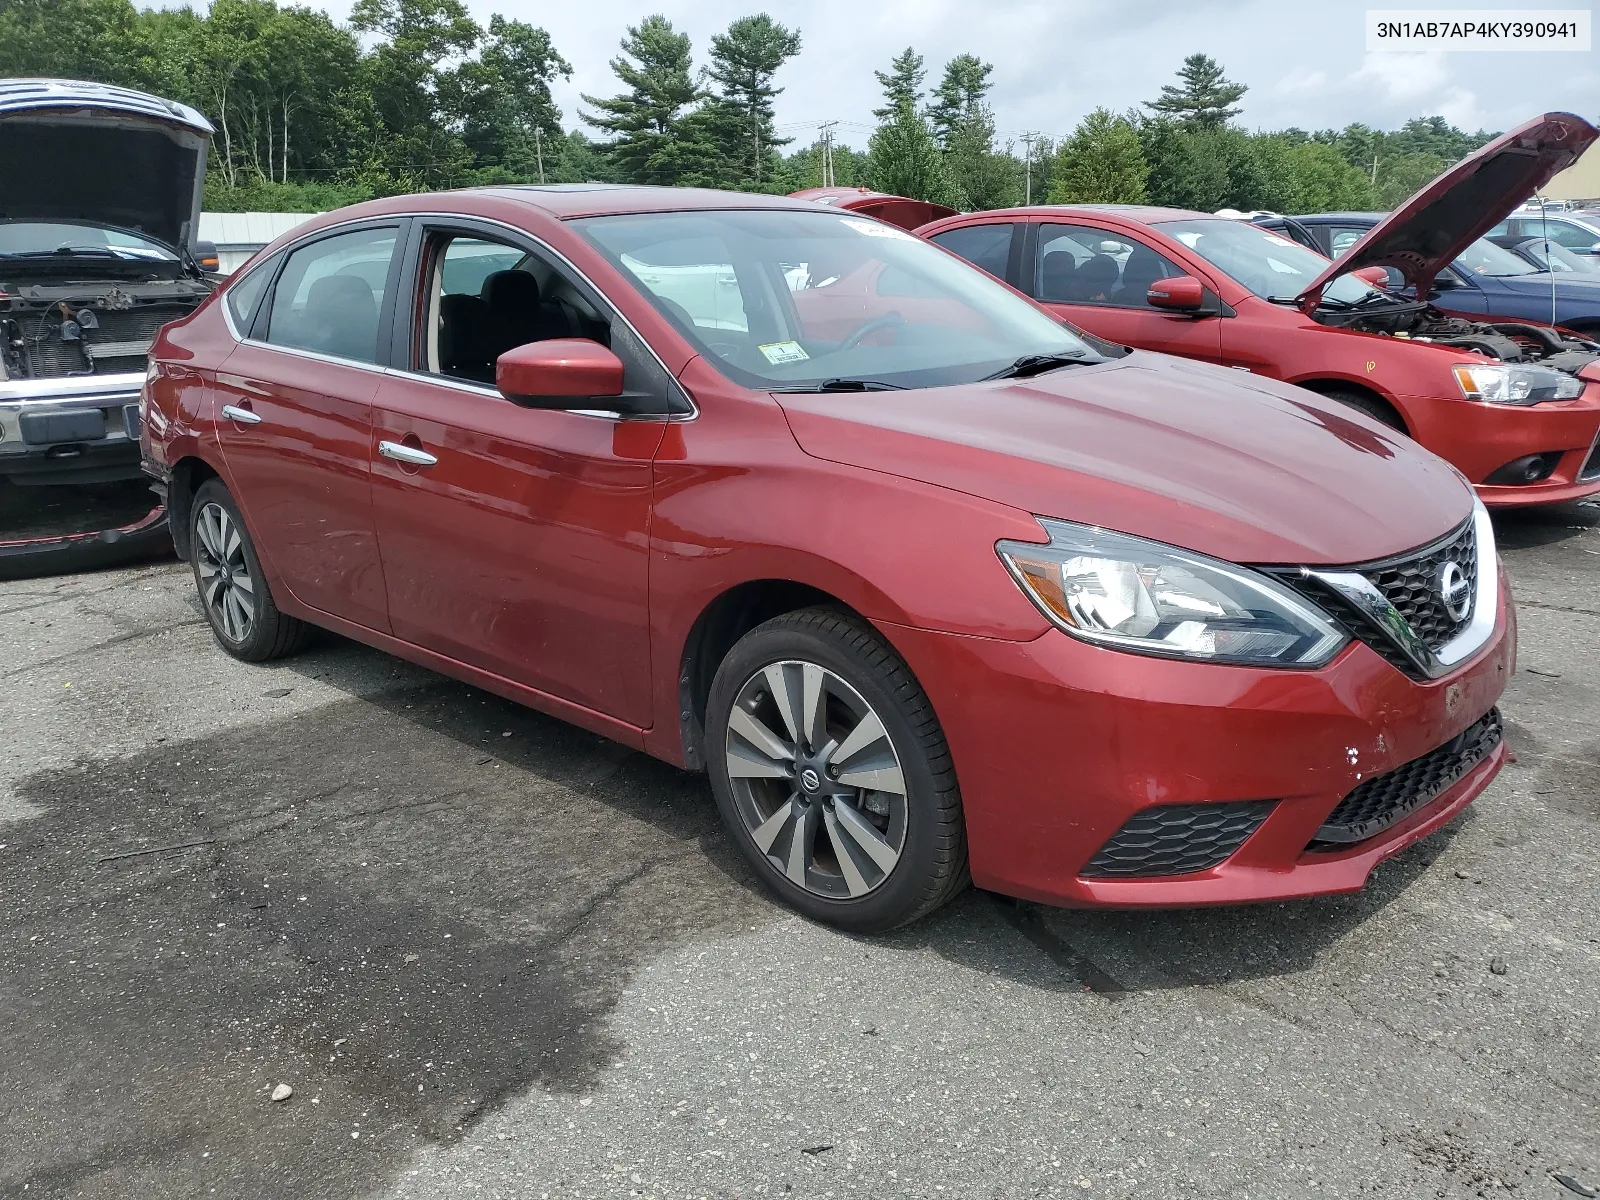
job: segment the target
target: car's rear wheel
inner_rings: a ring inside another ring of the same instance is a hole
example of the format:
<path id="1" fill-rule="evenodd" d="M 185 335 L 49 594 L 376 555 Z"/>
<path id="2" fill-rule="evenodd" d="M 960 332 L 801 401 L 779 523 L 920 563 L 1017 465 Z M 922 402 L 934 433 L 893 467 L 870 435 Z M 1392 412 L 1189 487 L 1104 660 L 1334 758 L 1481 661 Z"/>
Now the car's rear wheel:
<path id="1" fill-rule="evenodd" d="M 217 642 L 228 654 L 247 662 L 261 662 L 291 654 L 305 646 L 313 628 L 277 610 L 248 533 L 231 495 L 220 481 L 213 479 L 200 486 L 191 505 L 191 562 L 202 605 Z"/>
<path id="2" fill-rule="evenodd" d="M 967 883 L 965 838 L 959 792 L 947 744 L 928 699 L 906 665 L 869 625 L 833 609 L 807 609 L 774 618 L 743 636 L 720 665 L 711 689 L 706 728 L 711 779 L 724 820 L 759 874 L 786 902 L 810 917 L 858 932 L 882 931 L 915 920 L 952 898 Z"/>

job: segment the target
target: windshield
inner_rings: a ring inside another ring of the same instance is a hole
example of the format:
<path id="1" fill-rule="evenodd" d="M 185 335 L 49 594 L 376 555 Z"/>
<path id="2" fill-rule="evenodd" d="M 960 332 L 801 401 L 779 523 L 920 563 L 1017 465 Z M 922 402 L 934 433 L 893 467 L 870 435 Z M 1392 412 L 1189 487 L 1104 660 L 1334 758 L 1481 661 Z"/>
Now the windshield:
<path id="1" fill-rule="evenodd" d="M 1267 300 L 1290 301 L 1303 294 L 1330 263 L 1321 255 L 1281 235 L 1247 222 L 1219 218 L 1161 222 L 1154 227 L 1188 247 L 1255 295 Z M 1350 274 L 1335 278 L 1324 290 L 1323 298 L 1344 303 L 1358 303 L 1383 294 Z"/>
<path id="2" fill-rule="evenodd" d="M 1464 273 L 1495 277 L 1515 276 L 1539 273 L 1539 268 L 1512 252 L 1497 245 L 1485 238 L 1479 238 L 1461 255 L 1456 259 L 1453 265 Z"/>
<path id="3" fill-rule="evenodd" d="M 133 232 L 85 223 L 9 221 L 0 223 L 0 256 L 47 255 L 64 250 L 100 254 L 112 254 L 120 258 L 176 262 L 176 257 L 169 248 Z"/>
<path id="4" fill-rule="evenodd" d="M 1004 370 L 1024 357 L 1061 355 L 1093 363 L 1101 358 L 1067 328 L 967 263 L 897 228 L 844 213 L 777 210 L 713 210 L 582 218 L 571 223 L 630 278 L 653 305 L 733 381 L 754 389 L 816 387 L 843 379 L 905 387 L 931 387 L 973 382 Z"/>

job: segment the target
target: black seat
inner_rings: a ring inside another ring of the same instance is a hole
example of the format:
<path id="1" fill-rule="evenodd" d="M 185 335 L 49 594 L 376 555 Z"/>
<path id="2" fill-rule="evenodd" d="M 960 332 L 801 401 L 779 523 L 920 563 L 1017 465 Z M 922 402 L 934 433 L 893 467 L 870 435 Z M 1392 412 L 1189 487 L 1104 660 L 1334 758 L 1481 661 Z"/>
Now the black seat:
<path id="1" fill-rule="evenodd" d="M 1160 255 L 1142 245 L 1134 248 L 1122 268 L 1122 281 L 1116 297 L 1120 302 L 1135 306 L 1146 305 L 1146 295 L 1151 284 L 1168 276 L 1169 268 Z"/>
<path id="2" fill-rule="evenodd" d="M 492 384 L 495 377 L 495 355 L 491 353 L 490 307 L 482 298 L 468 294 L 443 295 L 440 300 L 440 327 L 438 333 L 439 368 L 444 375 Z"/>
<path id="3" fill-rule="evenodd" d="M 1045 254 L 1040 264 L 1039 299 L 1047 301 L 1066 301 L 1074 298 L 1072 291 L 1073 277 L 1076 271 L 1076 261 L 1072 254 L 1065 250 L 1054 250 Z"/>
<path id="4" fill-rule="evenodd" d="M 1071 295 L 1075 300 L 1085 301 L 1108 300 L 1121 275 L 1115 258 L 1105 254 L 1096 254 L 1076 269 L 1071 284 Z"/>
<path id="5" fill-rule="evenodd" d="M 352 275 L 337 274 L 314 281 L 307 294 L 305 310 L 306 327 L 312 348 L 328 354 L 369 362 L 375 361 L 378 324 L 377 305 L 371 288 L 364 280 Z"/>

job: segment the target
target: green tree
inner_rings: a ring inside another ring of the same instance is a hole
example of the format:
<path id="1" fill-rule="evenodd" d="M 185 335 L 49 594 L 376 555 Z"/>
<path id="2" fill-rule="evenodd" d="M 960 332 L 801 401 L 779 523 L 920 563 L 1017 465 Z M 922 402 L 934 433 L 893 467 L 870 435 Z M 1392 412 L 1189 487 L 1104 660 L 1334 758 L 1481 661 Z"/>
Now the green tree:
<path id="1" fill-rule="evenodd" d="M 1376 181 L 1372 186 L 1377 206 L 1386 209 L 1395 207 L 1425 186 L 1451 165 L 1450 161 L 1438 155 L 1427 153 L 1395 154 L 1380 162 L 1376 174 Z"/>
<path id="2" fill-rule="evenodd" d="M 1293 185 L 1294 201 L 1286 210 L 1296 212 L 1341 211 L 1369 210 L 1376 202 L 1374 190 L 1367 176 L 1353 165 L 1333 146 L 1308 141 L 1300 144 L 1285 144 L 1285 162 Z"/>
<path id="3" fill-rule="evenodd" d="M 515 176 L 547 180 L 565 134 L 551 90 L 556 78 L 570 78 L 573 69 L 556 50 L 547 31 L 496 14 L 491 17 L 488 34 L 476 59 L 466 61 L 440 81 L 439 94 L 442 108 L 461 122 L 462 136 L 479 166 L 499 165 Z"/>
<path id="4" fill-rule="evenodd" d="M 37 75 L 96 80 L 137 85 L 135 46 L 136 11 L 129 0 L 5 0 L 0 5 L 0 77 Z"/>
<path id="5" fill-rule="evenodd" d="M 912 107 L 900 106 L 892 119 L 881 124 L 872 136 L 869 148 L 870 164 L 870 186 L 880 191 L 962 208 L 966 207 L 966 200 L 950 176 L 924 116 Z"/>
<path id="6" fill-rule="evenodd" d="M 1050 203 L 1142 203 L 1147 199 L 1146 181 L 1150 172 L 1138 133 L 1128 120 L 1103 108 L 1097 108 L 1085 117 L 1055 152 L 1048 198 Z"/>
<path id="7" fill-rule="evenodd" d="M 923 57 L 915 53 L 914 48 L 908 47 L 892 60 L 889 72 L 874 71 L 874 74 L 885 95 L 885 106 L 873 110 L 873 115 L 883 121 L 892 120 L 903 107 L 915 111 L 920 109 L 923 97 L 922 85 L 926 74 Z"/>
<path id="8" fill-rule="evenodd" d="M 780 139 L 774 133 L 774 99 L 784 90 L 774 85 L 774 77 L 783 64 L 800 52 L 800 32 L 783 27 L 765 13 L 735 20 L 724 34 L 713 35 L 708 76 L 721 87 L 721 99 L 737 120 L 738 139 L 724 149 L 737 165 L 736 174 L 740 185 L 760 187 L 774 171 L 775 149 L 793 139 Z"/>
<path id="9" fill-rule="evenodd" d="M 1160 97 L 1145 104 L 1154 114 L 1174 118 L 1190 129 L 1220 129 L 1242 110 L 1232 107 L 1248 90 L 1246 86 L 1232 82 L 1224 76 L 1222 67 L 1207 55 L 1197 53 L 1187 57 L 1178 73 L 1179 85 L 1163 85 Z"/>
<path id="10" fill-rule="evenodd" d="M 1023 198 L 1022 164 L 1008 151 L 996 150 L 994 120 L 988 106 L 982 104 L 953 123 L 947 135 L 944 153 L 944 164 L 956 193 L 964 199 L 964 207 L 974 211 L 1019 205 Z"/>
<path id="11" fill-rule="evenodd" d="M 609 152 L 622 178 L 631 183 L 676 184 L 685 170 L 694 170 L 702 163 L 708 150 L 704 145 L 680 146 L 687 111 L 704 96 L 693 76 L 689 35 L 676 32 L 668 18 L 656 13 L 628 30 L 620 45 L 624 54 L 612 59 L 610 65 L 627 90 L 611 98 L 582 97 L 597 113 L 579 113 L 583 121 L 613 137 Z"/>
<path id="12" fill-rule="evenodd" d="M 994 65 L 982 61 L 972 54 L 961 54 L 950 60 L 938 85 L 933 91 L 928 109 L 928 116 L 938 143 L 947 148 L 958 125 L 970 120 L 986 107 L 987 96 L 992 86 L 990 79 Z"/>

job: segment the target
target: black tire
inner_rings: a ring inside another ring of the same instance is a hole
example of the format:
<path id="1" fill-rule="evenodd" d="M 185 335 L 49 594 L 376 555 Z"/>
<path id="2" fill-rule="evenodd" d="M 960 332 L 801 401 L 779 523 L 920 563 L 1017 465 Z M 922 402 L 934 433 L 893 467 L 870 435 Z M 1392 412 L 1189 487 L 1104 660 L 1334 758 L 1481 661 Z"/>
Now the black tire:
<path id="1" fill-rule="evenodd" d="M 1372 395 L 1351 389 L 1330 388 L 1318 392 L 1323 396 L 1359 410 L 1383 424 L 1399 432 L 1409 435 L 1402 418 L 1387 402 Z"/>
<path id="2" fill-rule="evenodd" d="M 303 649 L 315 631 L 312 626 L 280 612 L 271 595 L 243 518 L 225 485 L 219 479 L 209 479 L 198 489 L 190 506 L 190 561 L 203 609 L 218 644 L 230 655 L 245 662 L 264 662 L 290 655 Z M 249 613 L 249 623 L 236 622 L 237 607 L 228 615 L 226 601 L 219 605 L 208 598 L 215 583 L 215 571 L 208 582 L 211 554 L 208 544 L 216 538 L 202 532 L 202 521 L 211 521 L 213 508 L 222 509 L 238 538 L 237 554 L 244 564 L 249 591 L 240 586 L 229 585 Z"/>
<path id="3" fill-rule="evenodd" d="M 706 726 L 706 754 L 714 795 L 732 836 L 759 876 L 786 903 L 813 919 L 857 933 L 882 932 L 919 919 L 956 896 L 969 882 L 963 813 L 955 771 L 944 735 L 927 696 L 903 660 L 868 624 L 849 614 L 827 608 L 810 608 L 779 616 L 745 634 L 719 665 L 709 696 Z M 742 691 L 769 665 L 786 662 L 813 663 L 838 677 L 870 705 L 886 731 L 904 781 L 904 838 L 897 862 L 867 894 L 843 898 L 821 895 L 792 881 L 758 845 L 738 806 L 728 767 L 729 716 Z"/>

